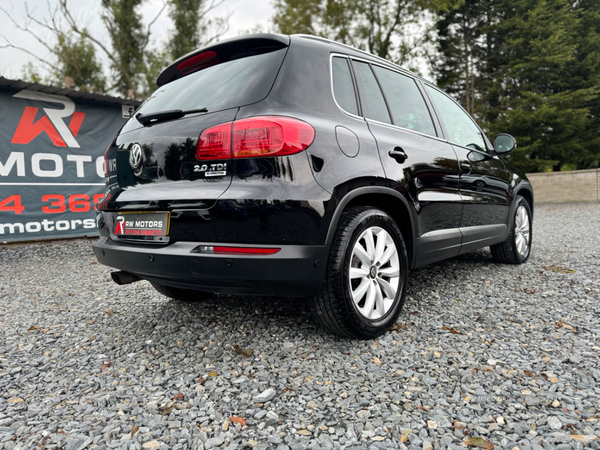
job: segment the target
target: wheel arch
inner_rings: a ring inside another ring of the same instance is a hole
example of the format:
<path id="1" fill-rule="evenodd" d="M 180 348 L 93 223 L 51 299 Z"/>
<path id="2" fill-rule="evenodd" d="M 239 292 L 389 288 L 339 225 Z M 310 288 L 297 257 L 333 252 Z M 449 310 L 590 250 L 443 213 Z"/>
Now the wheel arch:
<path id="1" fill-rule="evenodd" d="M 408 254 L 409 268 L 414 268 L 416 239 L 417 236 L 416 221 L 414 217 L 415 213 L 411 207 L 408 199 L 401 193 L 392 189 L 380 186 L 370 186 L 357 188 L 351 191 L 342 198 L 339 202 L 330 223 L 326 239 L 326 245 L 331 245 L 336 230 L 341 216 L 346 209 L 358 206 L 371 206 L 376 207 L 384 211 L 392 217 L 400 229 L 406 244 Z"/>
<path id="2" fill-rule="evenodd" d="M 530 207 L 532 216 L 534 215 L 534 198 L 532 186 L 529 182 L 523 182 L 515 189 L 514 196 L 520 195 L 526 199 Z"/>

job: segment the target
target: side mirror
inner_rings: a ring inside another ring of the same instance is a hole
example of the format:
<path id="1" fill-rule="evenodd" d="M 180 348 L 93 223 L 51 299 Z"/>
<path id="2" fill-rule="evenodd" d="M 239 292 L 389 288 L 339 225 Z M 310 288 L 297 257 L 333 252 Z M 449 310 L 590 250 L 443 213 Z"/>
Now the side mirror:
<path id="1" fill-rule="evenodd" d="M 516 148 L 517 144 L 516 140 L 513 136 L 503 133 L 499 133 L 494 138 L 494 149 L 497 154 L 505 154 L 510 152 Z"/>

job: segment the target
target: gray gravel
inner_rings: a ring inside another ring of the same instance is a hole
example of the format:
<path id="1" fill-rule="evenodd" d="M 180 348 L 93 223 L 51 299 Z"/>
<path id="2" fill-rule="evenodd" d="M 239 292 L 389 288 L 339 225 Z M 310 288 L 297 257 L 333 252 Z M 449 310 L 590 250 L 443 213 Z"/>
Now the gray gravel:
<path id="1" fill-rule="evenodd" d="M 600 204 L 541 206 L 536 209 L 533 255 L 523 267 L 492 264 L 487 249 L 412 272 L 407 303 L 394 330 L 375 342 L 347 341 L 328 335 L 314 325 L 305 300 L 227 297 L 190 305 L 164 299 L 145 282 L 119 287 L 110 281 L 109 269 L 96 263 L 88 240 L 52 245 L 38 244 L 0 250 L 0 449 L 201 449 L 402 448 L 417 449 L 460 448 L 468 442 L 489 448 L 549 449 L 600 448 L 600 357 Z"/>

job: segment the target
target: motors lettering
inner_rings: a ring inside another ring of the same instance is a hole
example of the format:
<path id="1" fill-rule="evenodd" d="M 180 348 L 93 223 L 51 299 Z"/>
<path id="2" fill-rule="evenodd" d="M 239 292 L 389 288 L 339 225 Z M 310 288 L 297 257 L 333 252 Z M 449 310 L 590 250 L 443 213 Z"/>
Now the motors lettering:
<path id="1" fill-rule="evenodd" d="M 118 216 L 116 222 L 115 235 L 120 236 L 163 236 L 163 226 L 164 224 L 162 220 L 126 220 L 124 216 Z"/>

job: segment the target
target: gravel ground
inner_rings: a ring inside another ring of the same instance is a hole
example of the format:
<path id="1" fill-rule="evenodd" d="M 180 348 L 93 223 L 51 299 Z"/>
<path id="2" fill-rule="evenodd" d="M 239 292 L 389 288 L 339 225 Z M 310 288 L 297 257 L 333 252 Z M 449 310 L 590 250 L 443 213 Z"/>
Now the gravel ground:
<path id="1" fill-rule="evenodd" d="M 190 305 L 170 301 L 156 293 L 146 281 L 120 288 L 110 281 L 109 269 L 96 263 L 88 240 L 54 245 L 39 244 L 0 250 L 0 449 L 200 449 L 405 448 L 414 449 L 463 448 L 467 443 L 480 448 L 543 449 L 600 448 L 600 341 L 600 204 L 537 207 L 533 253 L 528 263 L 520 267 L 492 264 L 487 249 L 412 272 L 406 306 L 395 328 L 377 341 L 347 341 L 326 334 L 312 322 L 305 300 L 227 297 Z"/>

